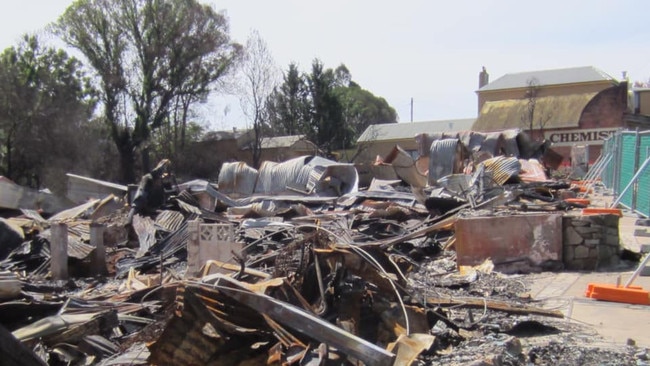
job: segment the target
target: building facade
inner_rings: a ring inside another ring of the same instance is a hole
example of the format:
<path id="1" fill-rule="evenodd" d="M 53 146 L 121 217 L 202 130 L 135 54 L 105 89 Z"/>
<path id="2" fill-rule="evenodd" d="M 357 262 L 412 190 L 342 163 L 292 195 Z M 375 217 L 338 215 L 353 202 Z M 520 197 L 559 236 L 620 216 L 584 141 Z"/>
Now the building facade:
<path id="1" fill-rule="evenodd" d="M 571 148 L 576 145 L 588 145 L 588 154 L 591 161 L 597 158 L 602 148 L 603 140 L 619 130 L 627 128 L 625 116 L 628 109 L 628 85 L 626 81 L 620 82 L 602 71 L 590 66 L 552 70 L 545 70 L 507 74 L 490 83 L 485 68 L 479 75 L 478 103 L 479 113 L 476 121 L 472 127 L 473 131 L 490 132 L 515 128 L 519 128 L 527 132 L 534 138 L 539 140 L 546 139 L 552 143 L 551 147 L 568 161 L 571 153 Z"/>

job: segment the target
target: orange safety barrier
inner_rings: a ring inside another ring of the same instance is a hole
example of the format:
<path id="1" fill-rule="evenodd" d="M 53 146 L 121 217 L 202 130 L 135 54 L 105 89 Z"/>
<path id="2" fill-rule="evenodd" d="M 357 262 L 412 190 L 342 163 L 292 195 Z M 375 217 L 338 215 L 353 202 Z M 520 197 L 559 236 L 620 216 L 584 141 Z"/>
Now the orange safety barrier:
<path id="1" fill-rule="evenodd" d="M 620 209 L 612 208 L 584 208 L 582 211 L 582 215 L 586 215 L 605 214 L 610 214 L 617 215 L 622 218 L 622 212 Z"/>
<path id="2" fill-rule="evenodd" d="M 635 286 L 623 287 L 610 284 L 589 284 L 585 294 L 586 297 L 602 300 L 616 302 L 645 305 L 650 305 L 650 293 L 642 288 L 643 287 Z"/>

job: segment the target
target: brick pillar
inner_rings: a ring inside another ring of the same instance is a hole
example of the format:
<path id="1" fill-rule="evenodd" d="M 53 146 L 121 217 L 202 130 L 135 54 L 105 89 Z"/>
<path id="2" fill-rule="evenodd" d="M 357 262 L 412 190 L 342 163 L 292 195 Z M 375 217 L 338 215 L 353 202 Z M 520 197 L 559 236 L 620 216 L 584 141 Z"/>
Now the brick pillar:
<path id="1" fill-rule="evenodd" d="M 67 225 L 62 223 L 56 223 L 51 226 L 50 254 L 51 254 L 50 270 L 54 280 L 68 280 L 68 252 L 67 254 L 68 236 Z"/>

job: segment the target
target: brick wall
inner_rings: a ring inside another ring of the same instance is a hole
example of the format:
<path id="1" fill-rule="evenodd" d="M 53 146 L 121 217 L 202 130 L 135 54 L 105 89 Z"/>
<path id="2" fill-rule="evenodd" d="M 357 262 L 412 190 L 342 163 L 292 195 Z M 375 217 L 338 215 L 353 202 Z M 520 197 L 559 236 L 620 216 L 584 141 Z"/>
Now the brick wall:
<path id="1" fill-rule="evenodd" d="M 624 114 L 627 109 L 627 83 L 622 83 L 618 86 L 612 87 L 601 92 L 594 97 L 588 104 L 583 112 L 579 124 L 582 129 L 615 127 L 625 127 L 624 120 Z M 589 148 L 589 156 L 591 163 L 598 157 L 602 149 L 602 145 L 591 145 Z"/>

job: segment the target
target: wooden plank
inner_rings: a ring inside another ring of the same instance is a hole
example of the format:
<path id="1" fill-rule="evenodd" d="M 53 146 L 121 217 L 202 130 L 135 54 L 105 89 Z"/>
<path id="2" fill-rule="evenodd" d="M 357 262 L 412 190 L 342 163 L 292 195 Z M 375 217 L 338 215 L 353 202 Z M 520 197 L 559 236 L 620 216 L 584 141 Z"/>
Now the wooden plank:
<path id="1" fill-rule="evenodd" d="M 558 310 L 548 310 L 540 308 L 523 305 L 516 305 L 504 301 L 475 298 L 439 298 L 429 297 L 426 302 L 431 306 L 461 306 L 475 308 L 487 308 L 493 310 L 502 311 L 507 313 L 525 315 L 538 315 L 559 318 L 564 318 L 563 313 Z"/>

